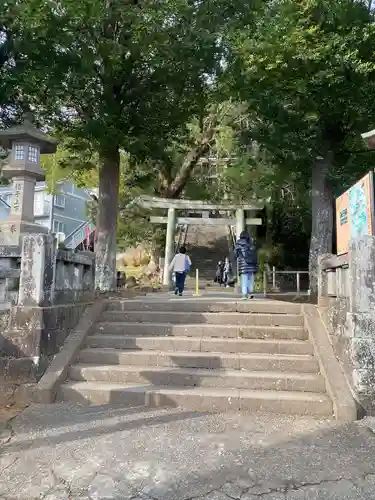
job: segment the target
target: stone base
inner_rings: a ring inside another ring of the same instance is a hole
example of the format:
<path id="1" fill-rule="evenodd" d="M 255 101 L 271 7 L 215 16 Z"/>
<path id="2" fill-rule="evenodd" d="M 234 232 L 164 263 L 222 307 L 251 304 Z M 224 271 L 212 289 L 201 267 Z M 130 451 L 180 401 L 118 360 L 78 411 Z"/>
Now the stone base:
<path id="1" fill-rule="evenodd" d="M 40 365 L 45 365 L 39 367 L 42 371 L 46 368 L 49 358 L 57 353 L 71 330 L 77 325 L 83 313 L 89 304 L 87 303 L 74 304 L 46 307 L 29 307 L 21 306 L 13 307 L 11 311 L 10 326 L 8 331 L 3 333 L 5 342 L 3 350 L 7 356 L 12 356 L 18 358 L 35 358 Z"/>
<path id="2" fill-rule="evenodd" d="M 8 220 L 0 223 L 0 245 L 17 245 L 22 246 L 22 239 L 24 235 L 31 234 L 48 234 L 49 231 L 47 227 L 41 225 L 34 222 L 24 221 L 16 221 Z"/>
<path id="3" fill-rule="evenodd" d="M 0 356 L 0 408 L 7 406 L 15 407 L 24 406 L 30 404 L 33 399 L 32 395 L 38 380 L 38 368 L 32 358 L 19 358 L 19 359 L 4 357 Z"/>
<path id="4" fill-rule="evenodd" d="M 32 358 L 22 358 L 0 357 L 0 383 L 8 382 L 12 382 L 20 384 L 23 383 L 28 383 L 37 382 L 37 368 Z"/>

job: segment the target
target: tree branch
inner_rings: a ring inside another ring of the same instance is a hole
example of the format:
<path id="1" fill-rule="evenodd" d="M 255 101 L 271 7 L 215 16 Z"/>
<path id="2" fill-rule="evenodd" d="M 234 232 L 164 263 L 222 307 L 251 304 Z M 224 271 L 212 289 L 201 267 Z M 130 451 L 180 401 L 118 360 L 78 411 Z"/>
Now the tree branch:
<path id="1" fill-rule="evenodd" d="M 194 169 L 197 165 L 199 160 L 209 152 L 212 140 L 216 129 L 212 126 L 206 133 L 204 138 L 192 149 L 187 154 L 178 172 L 173 181 L 164 192 L 163 195 L 167 198 L 178 198 L 181 194 Z"/>

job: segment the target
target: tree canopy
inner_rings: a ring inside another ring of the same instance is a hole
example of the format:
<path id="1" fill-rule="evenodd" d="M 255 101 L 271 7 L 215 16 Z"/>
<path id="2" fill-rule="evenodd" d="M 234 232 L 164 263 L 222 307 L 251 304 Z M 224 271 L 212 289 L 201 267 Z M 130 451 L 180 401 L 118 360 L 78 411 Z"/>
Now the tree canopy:
<path id="1" fill-rule="evenodd" d="M 332 251 L 333 198 L 371 167 L 372 158 L 360 138 L 360 132 L 373 128 L 375 77 L 375 28 L 372 4 L 369 0 L 254 0 L 250 2 L 222 0 L 195 2 L 191 0 L 138 1 L 130 0 L 61 0 L 52 3 L 46 0 L 6 0 L 0 20 L 0 127 L 15 119 L 22 110 L 31 106 L 40 124 L 61 138 L 63 148 L 56 158 L 45 162 L 50 181 L 64 175 L 61 166 L 78 183 L 84 184 L 96 178 L 99 185 L 97 283 L 101 289 L 110 289 L 114 283 L 117 216 L 119 212 L 120 232 L 136 235 L 135 219 L 125 208 L 129 199 L 141 191 L 168 197 L 195 196 L 219 199 L 229 196 L 243 200 L 256 197 L 267 201 L 268 224 L 265 239 L 272 246 L 278 238 L 287 239 L 281 224 L 293 225 L 289 232 L 307 238 L 311 227 L 310 264 L 312 291 L 316 291 L 316 266 L 318 254 Z M 145 224 L 141 233 L 149 238 L 151 228 Z"/>
<path id="2" fill-rule="evenodd" d="M 346 166 L 351 157 L 350 168 L 354 166 L 352 155 L 364 152 L 364 146 L 360 139 L 360 132 L 368 129 L 375 117 L 375 101 L 369 98 L 375 92 L 375 63 L 373 57 L 375 46 L 374 19 L 366 4 L 349 0 L 339 0 L 332 2 L 325 0 L 284 0 L 269 3 L 256 24 L 249 27 L 242 27 L 232 34 L 229 42 L 233 56 L 228 81 L 235 95 L 247 102 L 254 115 L 252 126 L 247 135 L 249 140 L 256 140 L 273 158 L 273 164 L 288 173 L 293 170 L 310 178 L 312 194 L 312 229 L 310 255 L 311 287 L 316 292 L 316 268 L 318 254 L 332 252 L 333 200 L 333 190 L 335 181 L 339 180 L 340 186 L 347 175 Z M 362 154 L 361 161 L 357 168 L 356 173 L 365 169 Z"/>
<path id="3" fill-rule="evenodd" d="M 99 163 L 99 196 L 97 259 L 97 279 L 99 288 L 108 289 L 114 285 L 116 216 L 118 201 L 120 149 L 126 151 L 138 159 L 164 160 L 166 145 L 179 136 L 190 118 L 201 115 L 207 104 L 208 81 L 215 79 L 219 66 L 222 50 L 218 41 L 218 25 L 224 22 L 232 9 L 222 0 L 198 3 L 187 0 L 166 0 L 161 3 L 150 0 L 140 3 L 127 0 L 83 0 L 79 2 L 64 0 L 54 3 L 37 0 L 27 0 L 18 14 L 16 22 L 22 29 L 22 38 L 33 40 L 33 53 L 24 46 L 25 56 L 24 76 L 29 75 L 29 104 L 34 106 L 40 118 L 61 136 L 69 138 L 68 147 L 73 152 L 79 152 L 85 166 L 96 156 Z"/>

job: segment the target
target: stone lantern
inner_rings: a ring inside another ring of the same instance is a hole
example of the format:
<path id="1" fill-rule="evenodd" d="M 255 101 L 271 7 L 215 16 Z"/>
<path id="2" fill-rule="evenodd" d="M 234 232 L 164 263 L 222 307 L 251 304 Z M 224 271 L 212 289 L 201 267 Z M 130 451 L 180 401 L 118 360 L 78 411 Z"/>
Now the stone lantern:
<path id="1" fill-rule="evenodd" d="M 10 151 L 7 164 L 2 169 L 3 176 L 11 180 L 13 185 L 13 190 L 10 213 L 7 221 L 1 223 L 0 243 L 4 245 L 18 245 L 22 243 L 20 239 L 24 234 L 49 232 L 47 228 L 35 223 L 34 216 L 34 195 L 36 182 L 45 180 L 45 174 L 40 165 L 40 155 L 56 153 L 57 143 L 44 133 L 35 128 L 30 114 L 26 114 L 23 124 L 0 131 L 0 146 Z"/>

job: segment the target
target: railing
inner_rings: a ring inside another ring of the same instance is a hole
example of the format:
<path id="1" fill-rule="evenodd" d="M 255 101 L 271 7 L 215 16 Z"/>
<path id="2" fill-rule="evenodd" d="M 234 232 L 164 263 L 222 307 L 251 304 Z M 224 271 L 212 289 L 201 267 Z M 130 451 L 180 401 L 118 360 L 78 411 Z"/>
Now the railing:
<path id="1" fill-rule="evenodd" d="M 229 238 L 229 242 L 232 248 L 231 249 L 233 252 L 236 244 L 236 240 L 235 229 L 232 227 L 234 226 L 228 226 Z"/>
<path id="2" fill-rule="evenodd" d="M 87 237 L 93 233 L 95 229 L 95 225 L 89 221 L 85 221 L 67 236 L 64 242 L 64 246 L 69 249 L 74 249 L 78 247 Z"/>
<path id="3" fill-rule="evenodd" d="M 22 248 L 5 246 L 0 247 L 0 307 L 6 315 L 9 309 L 6 329 L 0 332 L 1 349 L 8 356 L 36 359 L 42 370 L 50 357 L 56 354 L 70 332 L 77 324 L 87 306 L 95 297 L 95 255 L 90 252 L 77 252 L 56 249 L 56 240 L 53 235 L 45 233 L 23 235 Z"/>
<path id="4" fill-rule="evenodd" d="M 22 285 L 27 288 L 27 292 L 21 292 L 24 297 L 34 293 L 39 286 L 48 288 L 52 303 L 69 303 L 83 299 L 90 298 L 94 292 L 95 282 L 95 255 L 90 252 L 74 252 L 67 250 L 57 250 L 51 262 L 52 274 L 53 279 L 50 285 L 45 284 L 45 262 L 41 254 L 44 248 L 36 246 L 22 250 L 17 246 L 0 246 L 0 310 L 8 309 L 13 305 L 18 304 L 20 298 L 20 277 L 23 276 Z M 34 254 L 31 260 L 30 253 L 31 249 Z M 42 298 L 44 292 L 39 294 Z M 41 275 L 37 275 L 38 271 Z"/>
<path id="5" fill-rule="evenodd" d="M 185 224 L 185 225 L 178 226 L 178 236 L 177 240 L 175 244 L 174 253 L 177 253 L 178 249 L 186 244 L 187 235 L 188 231 L 188 225 Z"/>
<path id="6" fill-rule="evenodd" d="M 237 286 L 239 286 L 239 280 L 238 263 L 238 259 L 234 259 L 234 252 L 236 245 L 236 232 L 234 227 L 232 226 L 228 226 L 228 231 L 229 239 L 228 244 L 229 242 L 229 248 L 232 264 L 232 269 L 236 269 L 236 275 L 235 277 L 237 282 Z"/>
<path id="7" fill-rule="evenodd" d="M 349 298 L 349 287 L 350 283 L 349 274 L 349 267 L 348 254 L 339 256 L 333 255 L 325 255 L 319 258 L 319 276 L 318 280 L 319 296 L 319 300 L 330 297 L 343 298 Z"/>
<path id="8" fill-rule="evenodd" d="M 0 310 L 9 309 L 14 304 L 18 303 L 18 296 L 20 272 L 21 254 L 18 246 L 0 246 Z"/>
<path id="9" fill-rule="evenodd" d="M 269 292 L 274 293 L 296 293 L 298 296 L 302 294 L 309 295 L 309 271 L 299 270 L 292 270 L 278 271 L 274 266 L 271 271 L 264 270 L 263 275 L 263 292 L 264 296 L 267 296 Z"/>
<path id="10" fill-rule="evenodd" d="M 270 290 L 273 293 L 295 293 L 300 296 L 302 293 L 309 294 L 309 288 L 308 281 L 309 271 L 296 270 L 278 271 L 274 266 L 271 271 L 266 269 L 270 267 L 265 263 L 265 269 L 263 273 L 263 293 L 266 297 Z M 236 243 L 236 237 L 235 228 L 231 226 L 228 226 L 229 243 L 231 255 L 233 255 Z M 237 276 L 237 284 L 239 279 L 238 266 L 238 261 L 236 258 L 236 265 L 235 265 Z M 293 281 L 293 276 L 295 276 L 295 286 L 290 282 Z M 303 279 L 307 276 L 307 280 Z"/>
<path id="11" fill-rule="evenodd" d="M 54 294 L 54 303 L 68 303 L 87 298 L 90 299 L 94 291 L 95 283 L 95 258 L 93 253 L 89 252 L 81 252 L 75 253 L 71 251 L 62 250 L 58 250 L 56 254 Z"/>
<path id="12" fill-rule="evenodd" d="M 182 245 L 186 245 L 187 236 L 188 234 L 188 225 L 184 225 L 182 241 Z"/>

